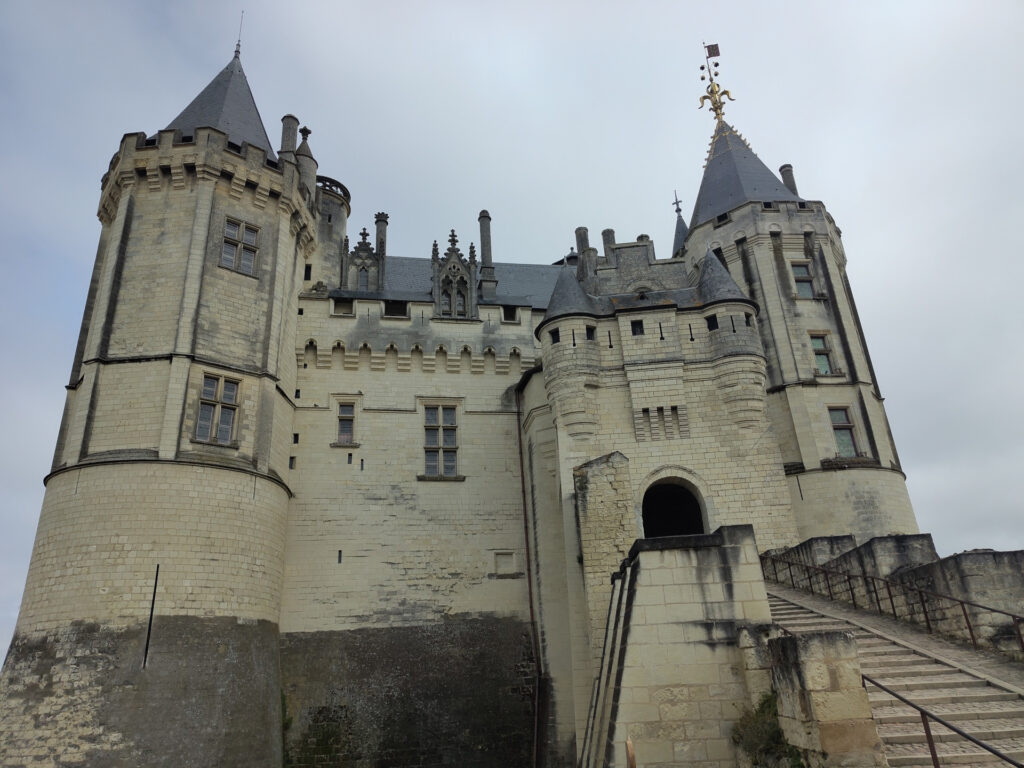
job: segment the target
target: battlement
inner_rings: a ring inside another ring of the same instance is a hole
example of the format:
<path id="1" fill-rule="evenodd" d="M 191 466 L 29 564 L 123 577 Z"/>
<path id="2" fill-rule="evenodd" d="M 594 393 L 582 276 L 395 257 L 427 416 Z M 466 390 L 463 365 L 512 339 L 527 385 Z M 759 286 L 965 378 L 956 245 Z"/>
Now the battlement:
<path id="1" fill-rule="evenodd" d="M 101 182 L 101 195 L 98 216 L 105 224 L 113 220 L 122 189 L 135 186 L 156 192 L 164 188 L 184 190 L 197 180 L 222 181 L 229 183 L 231 196 L 239 200 L 247 190 L 255 207 L 262 208 L 273 200 L 293 210 L 305 209 L 310 216 L 317 217 L 319 207 L 312 198 L 299 205 L 298 171 L 291 159 L 270 159 L 265 150 L 247 143 L 240 145 L 230 142 L 225 132 L 212 128 L 199 128 L 190 136 L 182 136 L 181 131 L 169 130 L 159 131 L 153 138 L 141 133 L 126 133 Z M 350 200 L 343 186 L 331 180 L 318 188 L 333 196 L 341 196 L 347 209 Z"/>

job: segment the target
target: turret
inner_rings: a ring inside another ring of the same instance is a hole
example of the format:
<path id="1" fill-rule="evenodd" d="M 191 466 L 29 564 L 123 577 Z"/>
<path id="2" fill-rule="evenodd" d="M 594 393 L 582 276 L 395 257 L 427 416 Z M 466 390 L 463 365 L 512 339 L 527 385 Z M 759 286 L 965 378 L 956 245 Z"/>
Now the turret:
<path id="1" fill-rule="evenodd" d="M 308 143 L 308 138 L 312 131 L 304 126 L 300 131 L 303 140 L 295 151 L 295 155 L 299 170 L 300 180 L 308 195 L 312 195 L 315 189 L 318 164 L 313 155 Z"/>
<path id="2" fill-rule="evenodd" d="M 707 250 L 700 281 L 723 265 L 762 311 L 758 324 L 767 363 L 767 408 L 779 439 L 801 538 L 851 531 L 861 541 L 879 535 L 918 531 L 845 269 L 846 259 L 838 229 L 822 203 L 799 197 L 791 165 L 781 166 L 782 181 L 759 159 L 745 139 L 723 117 L 725 93 L 716 84 L 708 90 L 716 120 L 703 176 L 685 242 Z M 871 499 L 854 505 L 836 499 Z M 686 257 L 691 274 L 699 266 Z"/>

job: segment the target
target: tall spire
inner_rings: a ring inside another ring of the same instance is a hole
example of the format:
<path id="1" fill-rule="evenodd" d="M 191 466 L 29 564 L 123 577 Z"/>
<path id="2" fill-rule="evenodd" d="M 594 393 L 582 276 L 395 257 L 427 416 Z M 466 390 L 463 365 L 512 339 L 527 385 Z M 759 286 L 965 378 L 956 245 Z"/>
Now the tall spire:
<path id="1" fill-rule="evenodd" d="M 703 108 L 705 101 L 710 102 L 709 110 L 715 114 L 716 122 L 700 188 L 690 223 L 690 229 L 722 215 L 745 203 L 755 201 L 792 201 L 802 199 L 785 186 L 756 155 L 742 136 L 724 120 L 724 97 L 734 101 L 729 91 L 720 89 L 718 81 L 718 62 L 710 62 L 719 55 L 718 45 L 707 45 L 706 50 L 706 65 L 701 65 L 701 80 L 709 79 L 705 95 L 700 97 L 699 108 Z"/>
<path id="2" fill-rule="evenodd" d="M 681 255 L 688 232 L 687 226 L 681 214 L 681 202 L 676 191 L 675 196 L 674 205 L 677 216 L 672 251 L 671 257 L 675 258 Z"/>
<path id="3" fill-rule="evenodd" d="M 246 142 L 267 152 L 268 159 L 277 159 L 257 108 L 240 61 L 240 41 L 236 43 L 234 56 L 228 64 L 167 127 L 168 131 L 176 129 L 189 134 L 199 127 L 212 127 L 227 133 L 230 141 L 239 145 Z"/>

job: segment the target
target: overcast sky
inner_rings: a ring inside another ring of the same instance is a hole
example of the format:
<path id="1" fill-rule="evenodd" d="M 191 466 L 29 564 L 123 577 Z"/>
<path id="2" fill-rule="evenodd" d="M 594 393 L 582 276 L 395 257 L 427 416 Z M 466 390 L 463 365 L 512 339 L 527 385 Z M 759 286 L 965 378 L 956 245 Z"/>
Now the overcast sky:
<path id="1" fill-rule="evenodd" d="M 0 150 L 3 154 L 2 218 L 2 416 L 8 435 L 0 444 L 0 644 L 5 648 L 16 618 L 100 228 L 95 215 L 101 177 L 124 132 L 161 130 L 232 57 L 243 4 L 242 62 L 273 144 L 280 142 L 280 116 L 291 111 L 308 127 L 321 173 L 341 180 L 353 193 L 351 233 L 372 225 L 374 211 L 390 213 L 389 254 L 426 257 L 454 226 L 464 241 L 478 239 L 476 214 L 490 209 L 496 260 L 548 264 L 568 251 L 576 227 L 615 228 L 621 241 L 649 233 L 661 258 L 671 255 L 674 189 L 691 211 L 714 120 L 697 108 L 702 41 L 721 45 L 721 80 L 736 98 L 725 115 L 771 169 L 792 162 L 802 197 L 823 200 L 842 230 L 853 287 L 921 529 L 932 533 L 941 555 L 975 547 L 1024 549 L 1018 485 L 1024 466 L 1020 291 L 1024 285 L 1024 260 L 1017 228 L 1024 220 L 1024 151 L 1021 139 L 1024 8 L 1022 2 L 634 2 L 302 2 L 8 2 L 0 3 Z"/>

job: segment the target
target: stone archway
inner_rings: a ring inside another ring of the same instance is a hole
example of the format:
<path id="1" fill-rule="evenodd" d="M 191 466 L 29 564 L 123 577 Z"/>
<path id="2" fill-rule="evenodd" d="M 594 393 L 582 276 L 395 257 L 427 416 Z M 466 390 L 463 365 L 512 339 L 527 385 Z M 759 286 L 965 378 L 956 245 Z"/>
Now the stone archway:
<path id="1" fill-rule="evenodd" d="M 705 530 L 702 507 L 699 498 L 688 486 L 670 480 L 652 485 L 647 489 L 642 502 L 642 517 L 644 538 L 652 538 L 670 536 L 704 534 Z"/>

